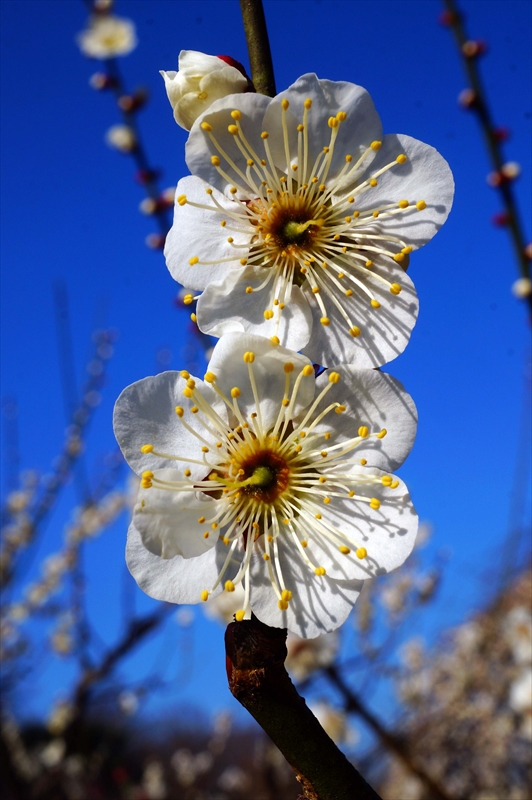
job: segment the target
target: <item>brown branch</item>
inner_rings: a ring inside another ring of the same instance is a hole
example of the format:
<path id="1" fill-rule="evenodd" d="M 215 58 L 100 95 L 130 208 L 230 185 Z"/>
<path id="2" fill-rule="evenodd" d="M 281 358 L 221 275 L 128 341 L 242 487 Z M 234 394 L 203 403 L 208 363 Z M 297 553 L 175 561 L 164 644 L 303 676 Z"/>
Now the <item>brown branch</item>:
<path id="1" fill-rule="evenodd" d="M 454 36 L 465 72 L 473 92 L 470 110 L 476 114 L 483 134 L 490 159 L 495 170 L 499 175 L 503 175 L 504 160 L 501 145 L 488 103 L 487 96 L 477 63 L 476 55 L 467 55 L 468 50 L 467 45 L 469 41 L 463 21 L 463 16 L 454 0 L 442 0 L 447 13 L 445 24 L 449 26 Z M 506 213 L 507 225 L 513 244 L 518 265 L 522 276 L 530 279 L 530 262 L 527 254 L 525 237 L 511 181 L 502 179 L 496 187 L 500 195 Z M 532 295 L 529 294 L 526 300 L 532 310 Z"/>
<path id="2" fill-rule="evenodd" d="M 228 626 L 225 637 L 228 679 L 231 693 L 252 715 L 287 759 L 302 787 L 304 800 L 379 800 L 379 796 L 356 770 L 325 732 L 293 685 L 284 667 L 286 655 L 286 630 L 269 627 L 253 617 L 252 620 L 232 623 Z"/>
<path id="3" fill-rule="evenodd" d="M 454 800 L 452 796 L 419 766 L 414 762 L 403 739 L 387 729 L 362 702 L 358 696 L 349 689 L 335 666 L 329 666 L 324 671 L 333 685 L 339 690 L 344 699 L 346 710 L 350 711 L 359 715 L 387 749 L 400 759 L 410 772 L 420 779 L 430 792 L 430 800 Z"/>
<path id="4" fill-rule="evenodd" d="M 272 97 L 276 95 L 275 80 L 272 59 L 262 0 L 240 0 L 240 4 L 248 50 L 252 81 L 257 92 Z"/>

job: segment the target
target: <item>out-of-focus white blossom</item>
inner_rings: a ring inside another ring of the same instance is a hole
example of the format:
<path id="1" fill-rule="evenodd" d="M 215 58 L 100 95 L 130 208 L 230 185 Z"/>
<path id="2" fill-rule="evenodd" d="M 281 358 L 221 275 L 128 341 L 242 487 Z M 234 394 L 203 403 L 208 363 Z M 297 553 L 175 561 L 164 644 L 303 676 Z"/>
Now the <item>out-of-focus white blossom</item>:
<path id="1" fill-rule="evenodd" d="M 312 673 L 333 663 L 339 648 L 339 638 L 336 630 L 312 639 L 303 639 L 291 632 L 288 633 L 286 645 L 288 653 L 285 665 L 292 678 L 300 682 L 310 677 Z"/>
<path id="2" fill-rule="evenodd" d="M 60 736 L 73 718 L 75 711 L 73 706 L 67 700 L 59 700 L 53 707 L 47 721 L 48 730 L 55 736 Z"/>
<path id="3" fill-rule="evenodd" d="M 506 638 L 511 647 L 514 660 L 519 664 L 526 664 L 532 662 L 532 613 L 524 606 L 515 606 L 508 614 L 506 619 L 505 632 Z"/>
<path id="4" fill-rule="evenodd" d="M 118 704 L 122 713 L 127 716 L 131 716 L 135 714 L 138 709 L 139 703 L 138 695 L 134 692 L 130 691 L 122 691 L 118 698 Z"/>
<path id="5" fill-rule="evenodd" d="M 145 768 L 142 781 L 143 787 L 149 800 L 164 800 L 167 796 L 167 788 L 164 779 L 164 769 L 162 763 L 154 760 L 148 763 Z"/>
<path id="6" fill-rule="evenodd" d="M 238 67 L 232 65 L 239 62 L 228 63 L 224 57 L 212 56 L 196 51 L 180 51 L 178 71 L 160 71 L 165 83 L 167 94 L 174 113 L 174 119 L 184 130 L 190 130 L 195 120 L 211 106 L 213 102 L 226 96 L 248 91 L 249 80 Z"/>
<path id="7" fill-rule="evenodd" d="M 318 702 L 310 706 L 311 710 L 318 720 L 325 731 L 335 743 L 340 744 L 355 745 L 359 739 L 359 735 L 357 731 L 349 725 L 348 719 L 346 713 L 342 710 L 334 708 L 327 703 L 323 702 Z"/>
<path id="8" fill-rule="evenodd" d="M 516 280 L 512 285 L 512 292 L 514 296 L 520 299 L 524 299 L 532 294 L 532 280 L 526 277 L 523 277 Z"/>
<path id="9" fill-rule="evenodd" d="M 104 60 L 129 54 L 137 45 L 135 26 L 131 20 L 112 15 L 106 14 L 91 17 L 87 28 L 80 32 L 77 37 L 77 43 L 83 53 L 86 57 Z"/>
<path id="10" fill-rule="evenodd" d="M 55 738 L 46 745 L 39 755 L 39 758 L 42 764 L 48 768 L 52 768 L 58 765 L 63 759 L 66 749 L 66 745 L 64 740 L 60 738 Z"/>
<path id="11" fill-rule="evenodd" d="M 132 128 L 126 125 L 118 124 L 109 128 L 106 134 L 105 139 L 108 145 L 124 153 L 130 153 L 136 148 L 137 142 L 135 134 Z"/>
<path id="12" fill-rule="evenodd" d="M 512 684 L 510 690 L 509 706 L 518 713 L 524 713 L 532 709 L 532 668 L 528 668 L 523 670 Z"/>

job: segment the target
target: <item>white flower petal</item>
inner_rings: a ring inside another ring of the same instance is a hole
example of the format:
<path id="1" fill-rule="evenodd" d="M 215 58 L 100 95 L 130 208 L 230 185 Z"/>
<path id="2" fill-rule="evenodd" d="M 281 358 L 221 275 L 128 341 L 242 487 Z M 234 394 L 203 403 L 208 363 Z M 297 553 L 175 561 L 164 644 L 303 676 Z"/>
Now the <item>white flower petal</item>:
<path id="1" fill-rule="evenodd" d="M 181 470 L 169 469 L 159 469 L 154 472 L 154 482 L 151 488 L 140 488 L 133 514 L 133 524 L 140 534 L 145 547 L 152 553 L 164 559 L 170 559 L 177 555 L 187 558 L 199 556 L 214 546 L 219 536 L 205 521 L 205 517 L 212 515 L 214 499 L 201 492 L 180 492 L 159 488 L 159 481 L 188 483 Z M 198 522 L 203 517 L 203 523 Z"/>
<path id="2" fill-rule="evenodd" d="M 365 459 L 368 465 L 390 471 L 396 470 L 406 459 L 414 443 L 417 427 L 417 412 L 414 402 L 401 383 L 389 375 L 376 370 L 358 369 L 351 365 L 343 364 L 335 368 L 341 376 L 341 380 L 332 386 L 317 408 L 317 413 L 334 401 L 346 407 L 345 413 L 329 415 L 314 427 L 313 432 L 318 433 L 330 432 L 329 447 L 356 437 L 361 426 L 366 426 L 371 432 L 388 431 L 383 439 L 369 437 L 363 440 L 350 455 L 353 460 Z M 328 384 L 329 372 L 324 372 L 317 378 L 316 387 L 317 394 Z"/>
<path id="3" fill-rule="evenodd" d="M 166 560 L 148 551 L 144 545 L 140 534 L 132 523 L 128 531 L 126 554 L 127 565 L 136 582 L 143 591 L 154 599 L 175 603 L 192 604 L 199 602 L 202 589 L 213 585 L 219 572 L 220 547 L 216 546 L 200 556 L 190 559 L 186 559 L 179 556 Z M 219 594 L 222 589 L 218 588 L 213 594 Z"/>
<path id="4" fill-rule="evenodd" d="M 323 566 L 330 578 L 342 581 L 362 580 L 385 574 L 401 565 L 413 549 L 418 528 L 418 518 L 405 485 L 400 481 L 396 489 L 376 484 L 356 485 L 356 497 L 376 498 L 382 503 L 379 509 L 372 508 L 368 502 L 358 501 L 354 498 L 343 498 L 332 496 L 330 504 L 320 506 L 324 527 L 328 523 L 352 540 L 351 553 L 345 555 L 340 552 L 337 544 L 332 542 L 309 520 L 307 524 L 301 518 L 301 526 L 309 542 L 306 553 L 317 566 Z M 353 470 L 353 475 L 384 475 L 380 470 L 359 468 Z M 355 552 L 357 548 L 365 548 L 368 556 L 359 560 Z"/>
<path id="5" fill-rule="evenodd" d="M 176 190 L 176 199 L 174 211 L 174 223 L 167 237 L 164 252 L 168 269 L 175 280 L 193 289 L 202 290 L 211 282 L 221 280 L 232 271 L 240 272 L 242 268 L 239 261 L 247 251 L 236 249 L 235 245 L 250 244 L 252 232 L 249 224 L 243 216 L 242 222 L 228 220 L 234 244 L 228 242 L 229 234 L 220 223 L 229 216 L 217 211 L 213 201 L 206 191 L 208 187 L 202 179 L 191 176 L 179 180 Z M 218 204 L 231 213 L 235 213 L 235 204 L 214 188 L 212 193 Z M 213 211 L 197 208 L 187 203 L 180 205 L 179 200 L 183 195 L 192 202 L 213 207 Z M 199 263 L 189 264 L 191 259 L 199 259 Z M 223 263 L 205 264 L 200 262 L 210 262 L 214 261 Z"/>
<path id="6" fill-rule="evenodd" d="M 302 76 L 286 90 L 277 95 L 268 108 L 264 120 L 264 129 L 270 133 L 272 154 L 278 167 L 286 173 L 286 163 L 282 124 L 281 101 L 286 98 L 290 104 L 287 115 L 291 144 L 292 162 L 297 163 L 297 135 L 294 128 L 304 119 L 304 103 L 307 98 L 313 101 L 308 115 L 309 155 L 309 170 L 325 146 L 329 146 L 331 131 L 327 120 L 342 110 L 348 115 L 339 127 L 327 183 L 331 182 L 345 164 L 345 154 L 353 155 L 353 164 L 366 151 L 373 141 L 382 139 L 382 124 L 369 93 L 361 87 L 346 81 L 319 80 L 315 74 L 311 73 Z M 369 165 L 375 154 L 371 150 L 364 163 L 364 167 Z M 360 169 L 352 178 L 361 173 Z"/>
<path id="7" fill-rule="evenodd" d="M 215 147 L 207 132 L 200 127 L 203 122 L 212 126 L 212 132 L 221 149 L 226 152 L 241 172 L 246 173 L 247 160 L 242 154 L 235 143 L 234 137 L 227 129 L 234 122 L 230 112 L 236 108 L 243 114 L 240 123 L 246 137 L 252 148 L 260 154 L 263 150 L 261 137 L 263 116 L 272 99 L 260 94 L 246 93 L 238 95 L 231 95 L 216 101 L 207 112 L 197 119 L 192 128 L 186 147 L 186 162 L 192 174 L 199 176 L 209 184 L 223 192 L 228 184 L 227 180 L 219 174 L 211 162 L 211 156 L 220 156 L 220 150 Z M 222 159 L 222 164 L 229 177 L 232 184 L 239 187 L 243 180 L 234 169 Z"/>
<path id="8" fill-rule="evenodd" d="M 308 359 L 281 346 L 274 346 L 267 338 L 241 333 L 227 333 L 216 344 L 208 368 L 216 377 L 216 385 L 229 397 L 232 387 L 239 387 L 241 394 L 238 398 L 238 406 L 247 418 L 256 411 L 255 396 L 250 381 L 248 364 L 243 361 L 244 352 L 254 352 L 255 358 L 252 367 L 257 393 L 260 400 L 260 412 L 264 430 L 268 429 L 277 419 L 281 402 L 284 396 L 286 381 L 285 364 L 291 362 L 294 366 L 292 385 L 302 369 L 311 363 Z M 297 413 L 308 406 L 314 397 L 315 381 L 313 375 L 302 378 L 294 406 Z M 228 363 L 232 364 L 230 371 L 223 368 Z"/>
<path id="9" fill-rule="evenodd" d="M 381 307 L 376 309 L 371 306 L 370 299 L 363 291 L 355 287 L 353 295 L 348 299 L 338 293 L 343 308 L 348 311 L 350 320 L 361 332 L 359 336 L 353 337 L 348 333 L 349 325 L 340 311 L 330 298 L 323 295 L 330 324 L 326 327 L 320 323 L 322 312 L 315 302 L 310 301 L 313 318 L 312 335 L 308 344 L 302 351 L 316 363 L 331 367 L 341 363 L 351 362 L 358 367 L 379 367 L 394 359 L 402 353 L 409 341 L 411 332 L 416 323 L 419 305 L 414 285 L 403 269 L 393 262 L 386 264 L 383 259 L 376 259 L 374 270 L 391 283 L 398 283 L 402 288 L 400 295 L 392 295 L 388 287 L 368 272 L 363 280 Z M 344 279 L 346 289 L 353 285 Z M 354 269 L 352 274 L 359 277 Z"/>
<path id="10" fill-rule="evenodd" d="M 276 335 L 282 345 L 297 351 L 303 348 L 309 341 L 312 325 L 312 317 L 309 305 L 300 288 L 296 286 L 292 287 L 290 300 L 280 315 L 280 321 L 277 325 L 278 309 L 273 304 L 269 304 L 275 315 L 272 319 L 264 319 L 266 292 L 260 291 L 246 294 L 246 287 L 254 288 L 263 284 L 265 277 L 265 270 L 259 267 L 247 267 L 229 271 L 223 280 L 210 283 L 198 300 L 197 311 L 198 325 L 203 332 L 218 337 L 230 331 L 242 331 L 267 337 Z"/>
<path id="11" fill-rule="evenodd" d="M 187 408 L 192 404 L 183 395 L 186 382 L 179 372 L 170 371 L 146 378 L 128 386 L 120 395 L 115 405 L 113 424 L 116 438 L 129 465 L 138 474 L 145 470 L 156 470 L 162 466 L 179 469 L 183 466 L 179 461 L 168 460 L 162 463 L 160 458 L 150 453 L 142 453 L 141 448 L 147 444 L 152 444 L 157 452 L 201 458 L 201 444 L 195 436 L 185 429 L 175 412 L 175 407 L 179 405 Z M 224 405 L 209 386 L 198 380 L 197 384 L 209 404 L 223 417 L 227 417 Z M 187 414 L 187 423 L 210 442 L 214 438 L 201 426 L 196 415 Z M 205 476 L 205 466 L 190 463 L 191 477 L 198 480 Z"/>
<path id="12" fill-rule="evenodd" d="M 312 638 L 336 629 L 345 621 L 358 597 L 362 588 L 362 583 L 358 581 L 350 583 L 338 583 L 324 576 L 311 575 L 306 566 L 302 564 L 295 548 L 288 544 L 282 550 L 282 567 L 286 583 L 291 589 L 293 596 L 286 611 L 279 610 L 277 599 L 265 574 L 263 563 L 260 558 L 252 559 L 252 579 L 251 602 L 253 612 L 262 622 L 273 627 L 286 628 L 304 638 Z"/>
<path id="13" fill-rule="evenodd" d="M 388 217 L 383 215 L 372 225 L 372 229 L 399 237 L 414 248 L 418 248 L 427 243 L 437 232 L 446 220 L 451 208 L 454 194 L 454 180 L 448 163 L 433 147 L 409 136 L 400 134 L 389 134 L 384 137 L 383 145 L 372 164 L 369 174 L 394 161 L 399 154 L 406 154 L 408 159 L 404 164 L 397 164 L 379 177 L 377 186 L 361 195 L 357 208 L 361 211 L 407 199 L 412 205 L 421 200 L 426 202 L 426 209 L 419 211 L 414 207 L 403 214 Z"/>

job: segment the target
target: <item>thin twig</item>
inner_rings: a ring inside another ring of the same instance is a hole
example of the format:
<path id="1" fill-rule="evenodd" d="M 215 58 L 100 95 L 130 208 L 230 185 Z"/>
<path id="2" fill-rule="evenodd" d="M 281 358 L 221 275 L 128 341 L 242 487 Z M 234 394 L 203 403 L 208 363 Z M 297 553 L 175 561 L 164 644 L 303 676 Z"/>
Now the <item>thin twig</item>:
<path id="1" fill-rule="evenodd" d="M 379 796 L 347 759 L 325 732 L 293 685 L 284 666 L 286 655 L 286 630 L 269 627 L 253 617 L 249 620 L 229 624 L 225 635 L 228 679 L 231 693 L 250 713 L 277 746 L 293 769 L 302 787 L 304 800 L 379 800 Z"/>
<path id="2" fill-rule="evenodd" d="M 240 0 L 240 4 L 247 44 L 251 71 L 251 76 L 256 92 L 272 97 L 276 95 L 274 71 L 262 0 Z"/>

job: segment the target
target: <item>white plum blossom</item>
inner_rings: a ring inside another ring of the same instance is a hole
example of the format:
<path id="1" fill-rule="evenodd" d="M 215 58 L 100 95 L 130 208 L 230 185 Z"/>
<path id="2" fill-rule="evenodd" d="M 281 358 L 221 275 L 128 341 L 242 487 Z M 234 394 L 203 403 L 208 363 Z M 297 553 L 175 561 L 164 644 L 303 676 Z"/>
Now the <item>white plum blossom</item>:
<path id="1" fill-rule="evenodd" d="M 213 102 L 229 95 L 249 91 L 250 83 L 243 70 L 242 66 L 227 56 L 214 56 L 191 50 L 184 50 L 179 53 L 178 71 L 160 71 L 165 83 L 167 94 L 174 113 L 174 118 L 178 125 L 189 131 L 197 118 L 210 108 Z"/>
<path id="2" fill-rule="evenodd" d="M 293 349 L 326 366 L 349 362 L 364 367 L 380 366 L 398 356 L 406 346 L 417 317 L 418 304 L 415 289 L 405 272 L 412 251 L 427 243 L 447 219 L 455 187 L 448 164 L 434 148 L 406 135 L 382 135 L 382 125 L 368 92 L 352 83 L 321 80 L 309 73 L 273 99 L 257 94 L 232 95 L 217 101 L 193 125 L 186 147 L 186 160 L 192 175 L 178 181 L 173 224 L 165 246 L 166 263 L 174 279 L 200 293 L 196 315 L 201 331 L 217 336 L 234 330 L 260 334 Z"/>
<path id="3" fill-rule="evenodd" d="M 89 24 L 87 28 L 79 33 L 77 37 L 77 42 L 83 54 L 88 57 L 103 60 L 126 55 L 133 51 L 137 45 L 135 26 L 131 20 L 109 14 L 93 15 L 89 20 Z"/>
<path id="4" fill-rule="evenodd" d="M 252 610 L 264 624 L 287 628 L 308 639 L 341 626 L 361 591 L 362 581 L 400 566 L 413 548 L 418 519 L 404 484 L 389 474 L 406 459 L 414 440 L 417 422 L 415 404 L 399 383 L 385 373 L 342 365 L 317 377 L 309 359 L 257 335 L 227 334 L 216 345 L 203 381 L 185 372 L 166 372 L 127 386 L 116 403 L 114 420 L 115 434 L 128 463 L 142 479 L 128 535 L 127 562 L 140 588 L 156 599 L 179 603 L 196 603 L 243 585 L 244 597 L 235 619 L 250 619 Z"/>

